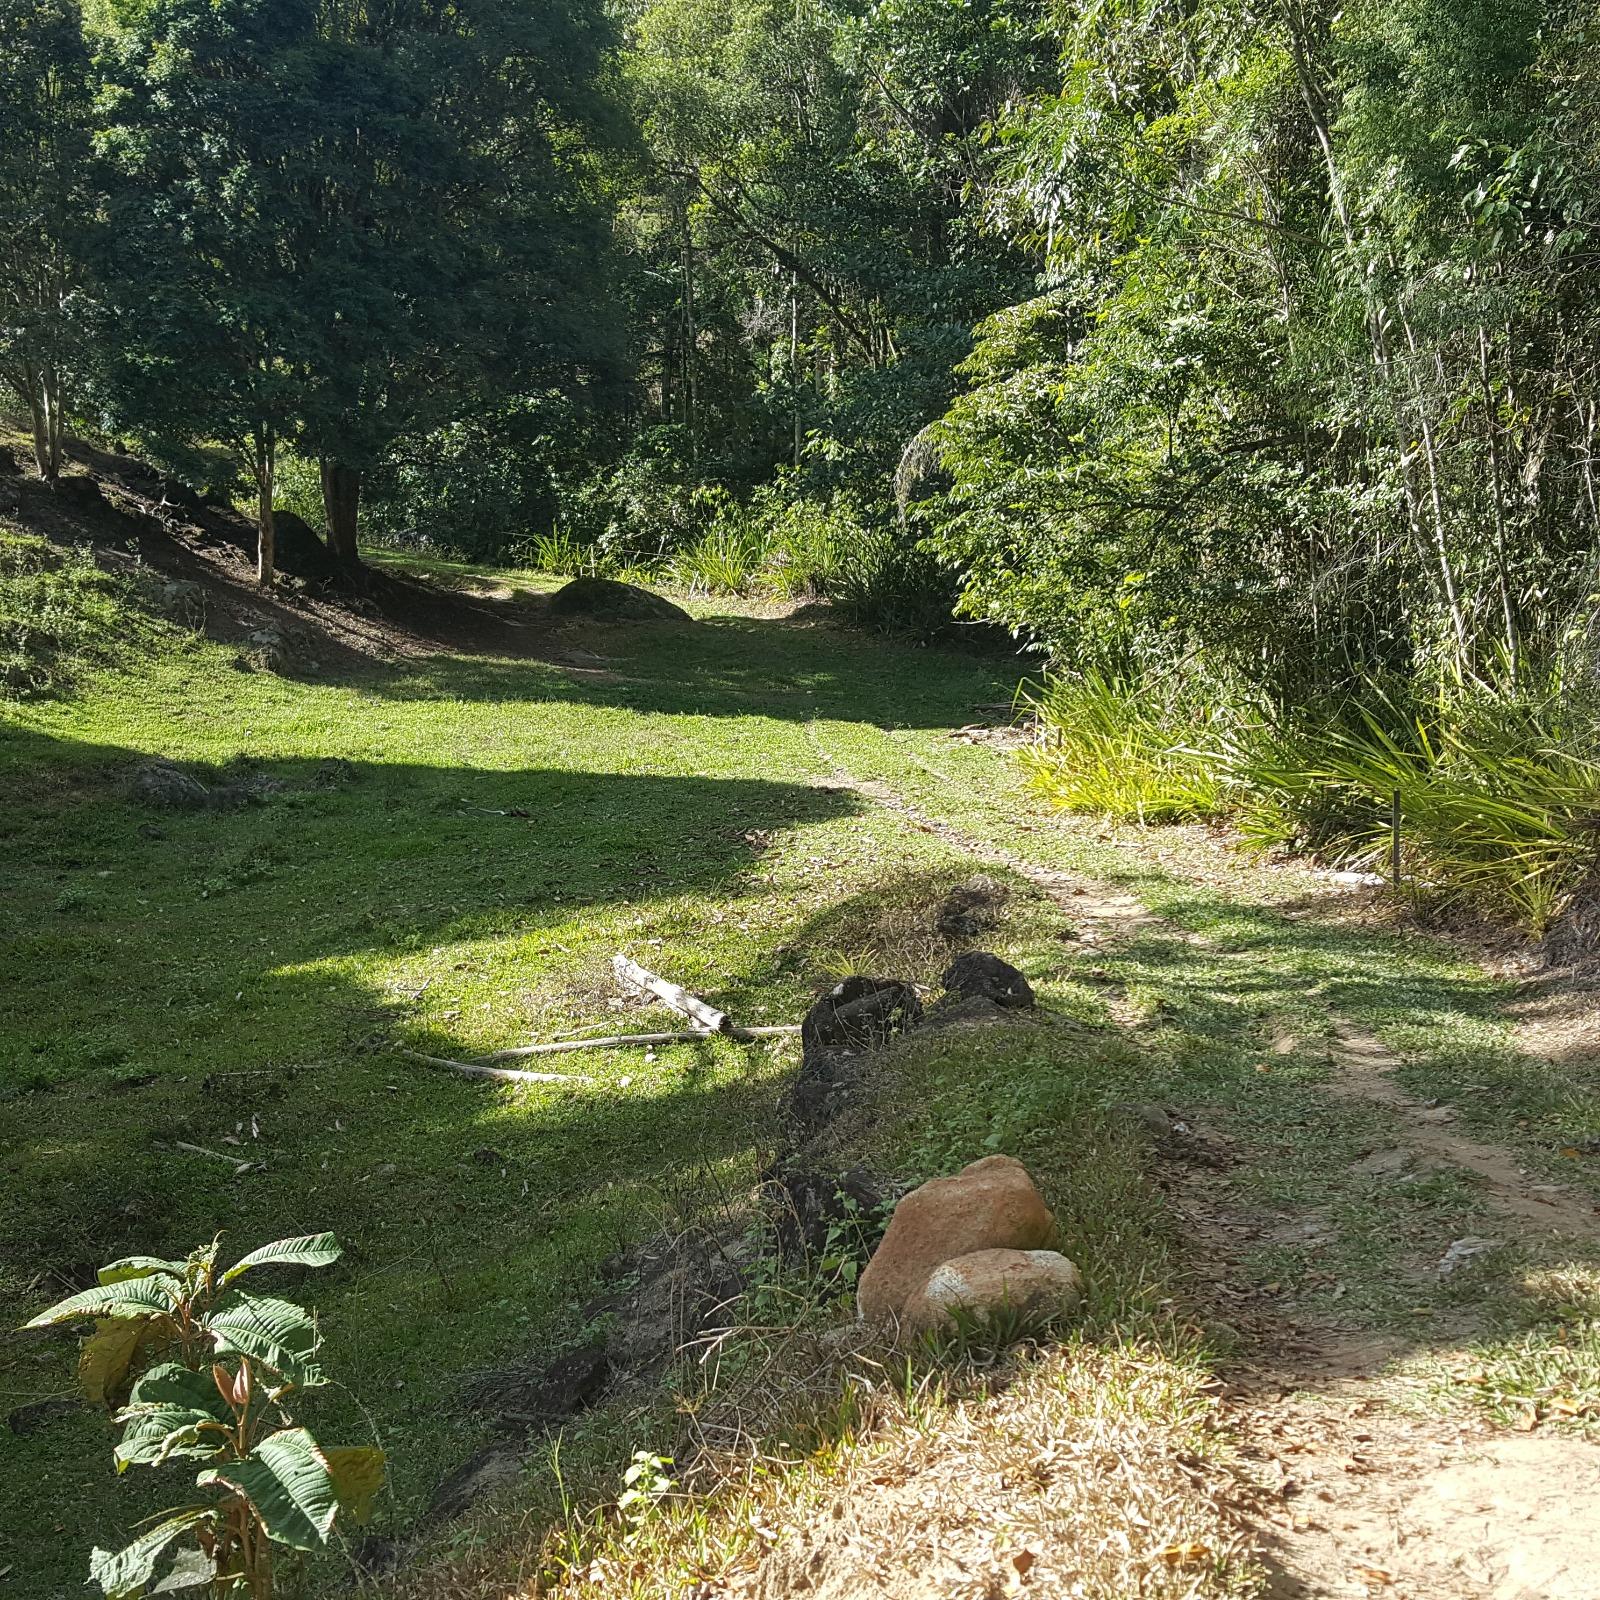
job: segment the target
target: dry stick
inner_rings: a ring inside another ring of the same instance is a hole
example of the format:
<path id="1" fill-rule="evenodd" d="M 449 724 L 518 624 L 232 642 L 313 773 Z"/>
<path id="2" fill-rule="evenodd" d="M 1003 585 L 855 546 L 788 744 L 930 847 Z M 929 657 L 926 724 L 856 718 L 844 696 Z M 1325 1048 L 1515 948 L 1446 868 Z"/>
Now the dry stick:
<path id="1" fill-rule="evenodd" d="M 429 1055 L 401 1046 L 394 1046 L 396 1052 L 424 1063 L 452 1070 L 466 1077 L 497 1081 L 568 1084 L 593 1082 L 590 1077 L 504 1069 Z"/>
<path id="2" fill-rule="evenodd" d="M 736 1036 L 741 1032 L 726 1014 L 673 983 L 656 975 L 620 953 L 613 957 L 613 968 L 619 980 L 630 987 L 652 993 L 670 1007 L 689 1017 L 708 1033 L 728 1033 Z"/>
<path id="3" fill-rule="evenodd" d="M 585 1049 L 651 1045 L 701 1041 L 718 1036 L 708 1031 L 697 1029 L 678 1031 L 580 1038 L 501 1049 L 478 1058 L 480 1062 L 489 1063 L 546 1054 L 563 1053 Z M 741 1028 L 726 1036 L 746 1041 L 760 1038 L 796 1034 L 802 1031 L 797 1023 Z"/>
<path id="4" fill-rule="evenodd" d="M 235 1175 L 241 1175 L 246 1172 L 266 1164 L 263 1162 L 251 1161 L 175 1139 L 172 1146 L 177 1150 L 189 1154 L 203 1156 L 226 1162 L 235 1168 Z"/>

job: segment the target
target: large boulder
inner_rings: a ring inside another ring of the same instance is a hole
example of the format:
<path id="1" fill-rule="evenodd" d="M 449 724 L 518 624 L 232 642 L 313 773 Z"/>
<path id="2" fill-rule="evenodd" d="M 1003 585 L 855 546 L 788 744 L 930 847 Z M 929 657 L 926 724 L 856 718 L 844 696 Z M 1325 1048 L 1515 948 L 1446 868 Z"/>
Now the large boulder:
<path id="1" fill-rule="evenodd" d="M 646 589 L 614 580 L 587 576 L 574 579 L 550 597 L 550 610 L 554 615 L 576 617 L 599 621 L 692 621 L 688 613 L 670 601 Z"/>
<path id="2" fill-rule="evenodd" d="M 882 1323 L 899 1319 L 913 1295 L 923 1290 L 936 1266 L 975 1252 L 999 1249 L 1030 1251 L 1050 1248 L 1057 1234 L 1054 1219 L 1022 1164 L 1010 1156 L 996 1155 L 974 1162 L 954 1176 L 930 1180 L 900 1199 L 883 1240 L 862 1274 L 858 1287 L 858 1312 L 865 1322 Z"/>
<path id="3" fill-rule="evenodd" d="M 1025 1009 L 1034 1007 L 1035 997 L 1027 978 L 1015 967 L 990 953 L 975 951 L 960 955 L 944 973 L 943 982 L 947 991 L 966 1000 L 987 999 L 1002 1007 Z"/>
<path id="4" fill-rule="evenodd" d="M 1083 1282 L 1076 1265 L 1055 1250 L 987 1249 L 949 1260 L 936 1267 L 921 1289 L 911 1295 L 900 1312 L 900 1328 L 909 1333 L 935 1332 L 947 1326 L 959 1311 L 991 1323 L 1006 1313 L 1029 1319 L 1041 1319 L 1070 1312 L 1082 1304 Z"/>

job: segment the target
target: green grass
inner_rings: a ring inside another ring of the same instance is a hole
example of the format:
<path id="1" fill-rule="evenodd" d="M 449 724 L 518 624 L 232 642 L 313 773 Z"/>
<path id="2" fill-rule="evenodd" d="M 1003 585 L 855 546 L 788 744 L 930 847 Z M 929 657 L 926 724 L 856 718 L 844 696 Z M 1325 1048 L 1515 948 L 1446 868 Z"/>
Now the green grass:
<path id="1" fill-rule="evenodd" d="M 1033 1166 L 1091 1274 L 1093 1338 L 1158 1350 L 1191 1397 L 1228 1329 L 1191 1324 L 1185 1250 L 1111 1106 L 1130 1099 L 1182 1106 L 1233 1141 L 1236 1162 L 1215 1176 L 1219 1206 L 1327 1222 L 1324 1237 L 1262 1237 L 1241 1272 L 1278 1309 L 1397 1334 L 1419 1363 L 1439 1362 L 1447 1403 L 1480 1402 L 1575 1360 L 1593 1382 L 1593 1342 L 1529 1275 L 1585 1271 L 1584 1262 L 1499 1254 L 1472 1268 L 1484 1326 L 1463 1332 L 1459 1290 L 1429 1275 L 1451 1238 L 1487 1230 L 1479 1196 L 1460 1176 L 1379 1189 L 1356 1165 L 1395 1136 L 1381 1112 L 1328 1097 L 1321 1034 L 1332 1011 L 1374 1027 L 1405 1055 L 1407 1084 L 1458 1104 L 1466 1124 L 1600 1193 L 1598 1175 L 1558 1156 L 1559 1140 L 1600 1122 L 1593 1067 L 1536 1065 L 1510 1047 L 1496 982 L 1436 942 L 1345 925 L 1273 900 L 1186 834 L 1080 828 L 1043 814 L 1018 764 L 947 735 L 1014 687 L 1003 665 L 726 611 L 695 626 L 587 630 L 598 673 L 511 659 L 436 655 L 312 684 L 235 671 L 230 652 L 171 629 L 131 672 L 88 671 L 73 698 L 0 706 L 0 1169 L 0 1310 L 15 1323 L 64 1292 L 85 1266 L 131 1250 L 178 1254 L 224 1227 L 236 1246 L 333 1227 L 348 1256 L 311 1284 L 338 1387 L 307 1420 L 333 1438 L 378 1433 L 394 1467 L 384 1526 L 408 1527 L 441 1475 L 483 1441 L 455 1398 L 467 1373 L 574 1344 L 603 1263 L 628 1241 L 748 1187 L 766 1150 L 793 1048 L 711 1044 L 566 1058 L 597 1083 L 496 1090 L 418 1066 L 391 1045 L 458 1057 L 566 1029 L 647 1021 L 617 1008 L 607 960 L 622 948 L 749 1022 L 792 1020 L 832 972 L 870 962 L 933 978 L 942 952 L 922 934 L 941 892 L 979 864 L 1015 889 L 994 946 L 1026 969 L 1045 1006 L 1089 1030 L 928 1041 L 897 1056 L 878 1115 L 851 1147 L 908 1182 L 1002 1148 Z M 8 1442 L 0 1462 L 0 1562 L 12 1594 L 40 1598 L 81 1582 L 89 1543 L 112 1544 L 154 1502 L 112 1477 L 104 1422 L 80 1415 Z M 1172 924 L 1106 943 L 1022 881 L 840 785 L 830 757 L 991 847 L 1126 886 Z M 149 813 L 125 798 L 127 770 L 154 754 L 222 775 L 242 764 L 285 785 L 258 807 L 187 815 Z M 535 1466 L 519 1496 L 527 1521 L 440 1537 L 476 1570 L 503 1577 L 561 1509 L 551 1473 Z M 600 1416 L 574 1432 L 569 1483 L 598 1494 L 654 1435 L 637 1419 Z M 0 1350 L 5 1408 L 71 1390 L 69 1345 L 13 1339 Z M 248 1176 L 174 1148 L 178 1140 L 266 1161 Z M 1464 1348 L 1490 1383 L 1451 1380 L 1446 1355 Z M 1287 1024 L 1303 1043 L 1287 1055 L 1267 1049 L 1268 1030 Z M 504 577 L 436 563 L 437 578 L 499 583 Z"/>

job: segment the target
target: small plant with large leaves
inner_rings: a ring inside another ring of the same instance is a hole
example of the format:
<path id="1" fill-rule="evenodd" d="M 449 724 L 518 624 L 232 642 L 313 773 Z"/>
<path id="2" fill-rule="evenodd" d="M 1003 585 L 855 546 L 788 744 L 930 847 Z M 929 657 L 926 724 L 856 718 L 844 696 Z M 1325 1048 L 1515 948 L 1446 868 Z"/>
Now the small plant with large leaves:
<path id="1" fill-rule="evenodd" d="M 336 1521 L 362 1521 L 385 1475 L 383 1451 L 371 1446 L 324 1448 L 293 1418 L 290 1408 L 302 1392 L 324 1385 L 318 1327 L 306 1309 L 285 1299 L 248 1293 L 238 1283 L 252 1270 L 271 1265 L 321 1268 L 337 1260 L 341 1250 L 331 1232 L 275 1241 L 219 1271 L 217 1240 L 179 1261 L 134 1255 L 101 1268 L 97 1285 L 60 1302 L 26 1324 L 31 1329 L 95 1319 L 95 1331 L 83 1343 L 78 1374 L 89 1399 L 110 1407 L 122 1433 L 114 1451 L 116 1469 L 198 1462 L 196 1503 L 167 1511 L 118 1554 L 94 1549 L 90 1575 L 110 1599 L 209 1587 L 214 1595 L 264 1597 L 272 1591 L 274 1550 L 311 1551 L 327 1543 Z"/>

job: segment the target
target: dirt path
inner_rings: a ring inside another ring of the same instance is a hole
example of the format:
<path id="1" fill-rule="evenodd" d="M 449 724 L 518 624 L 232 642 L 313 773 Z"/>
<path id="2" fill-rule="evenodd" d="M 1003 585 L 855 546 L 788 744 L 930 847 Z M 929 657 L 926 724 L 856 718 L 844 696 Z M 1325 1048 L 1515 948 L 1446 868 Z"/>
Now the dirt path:
<path id="1" fill-rule="evenodd" d="M 1600 1600 L 1600 1446 L 1567 1436 L 1510 1432 L 1475 1416 L 1442 1420 L 1409 1403 L 1408 1385 L 1384 1372 L 1404 1341 L 1266 1311 L 1234 1288 L 1242 1255 L 1267 1220 L 1233 1204 L 1213 1173 L 1180 1164 L 1168 1174 L 1171 1197 L 1223 1306 L 1244 1340 L 1244 1356 L 1228 1374 L 1230 1407 L 1250 1487 L 1241 1513 L 1255 1533 L 1272 1600 L 1381 1596 L 1393 1600 Z M 1471 1174 L 1500 1237 L 1459 1240 L 1466 1256 L 1507 1239 L 1600 1248 L 1600 1217 L 1586 1196 L 1526 1174 L 1512 1152 L 1463 1133 L 1452 1108 L 1419 1100 L 1395 1080 L 1400 1061 L 1376 1035 L 1339 1016 L 1331 1016 L 1326 1094 L 1382 1110 L 1390 1120 L 1390 1144 L 1365 1158 L 1373 1174 L 1454 1169 Z M 883 782 L 858 779 L 830 753 L 813 726 L 808 734 L 832 780 L 987 864 L 1010 869 L 1038 886 L 1096 938 L 1117 943 L 1155 930 L 1216 951 L 1209 942 L 1154 915 L 1135 897 L 1080 876 L 1044 868 L 920 810 Z M 1314 1214 L 1288 1225 L 1306 1231 L 1322 1225 Z"/>

